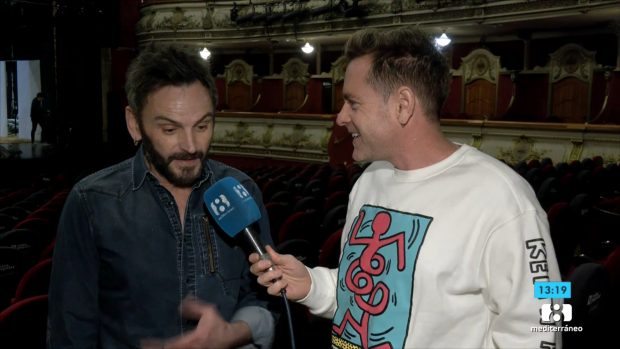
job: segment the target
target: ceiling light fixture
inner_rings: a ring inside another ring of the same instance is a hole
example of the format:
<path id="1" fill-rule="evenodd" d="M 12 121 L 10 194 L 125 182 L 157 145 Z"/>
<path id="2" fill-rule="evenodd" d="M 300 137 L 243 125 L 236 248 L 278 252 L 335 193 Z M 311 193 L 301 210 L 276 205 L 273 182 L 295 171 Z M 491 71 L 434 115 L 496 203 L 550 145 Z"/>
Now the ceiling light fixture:
<path id="1" fill-rule="evenodd" d="M 450 44 L 451 40 L 444 32 L 440 37 L 436 38 L 435 39 L 435 43 L 440 47 L 444 47 Z"/>
<path id="2" fill-rule="evenodd" d="M 206 60 L 210 57 L 211 53 L 205 45 L 199 52 L 200 55 L 202 59 Z"/>
<path id="3" fill-rule="evenodd" d="M 301 49 L 304 53 L 309 54 L 313 52 L 314 51 L 314 47 L 308 42 L 306 42 L 304 46 Z"/>

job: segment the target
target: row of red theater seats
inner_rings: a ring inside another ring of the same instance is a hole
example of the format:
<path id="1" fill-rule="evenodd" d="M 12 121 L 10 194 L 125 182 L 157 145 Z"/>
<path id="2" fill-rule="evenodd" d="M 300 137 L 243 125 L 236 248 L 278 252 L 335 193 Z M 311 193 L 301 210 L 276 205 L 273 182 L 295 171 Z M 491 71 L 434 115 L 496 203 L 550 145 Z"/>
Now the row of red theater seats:
<path id="1" fill-rule="evenodd" d="M 280 229 L 283 219 L 294 213 L 308 211 L 316 212 L 320 224 L 329 211 L 340 205 L 346 205 L 348 201 L 348 195 L 351 188 L 363 170 L 361 166 L 355 164 L 347 165 L 309 164 L 301 169 L 292 169 L 284 167 L 278 167 L 253 175 L 263 194 L 263 200 L 270 215 L 270 220 L 272 224 L 272 233 L 275 243 L 282 239 Z"/>
<path id="2" fill-rule="evenodd" d="M 58 219 L 68 193 L 67 183 L 55 181 L 47 186 L 33 191 L 31 187 L 24 187 L 5 192 L 1 199 L 6 210 L 0 210 L 10 217 L 0 236 L 0 310 L 0 347 L 15 348 L 45 348 L 47 308 L 47 294 L 51 272 L 52 254 Z"/>
<path id="3" fill-rule="evenodd" d="M 28 246 L 30 240 L 37 246 L 43 246 L 47 235 L 54 234 L 58 213 L 62 204 L 63 189 L 68 187 L 68 182 L 65 176 L 45 170 L 46 164 L 36 161 L 23 161 L 17 162 L 3 162 L 4 167 L 0 177 L 0 304 L 0 348 L 43 348 L 46 324 L 47 302 L 46 290 L 49 278 L 49 260 L 39 264 L 40 254 L 29 254 L 34 250 Z"/>
<path id="4" fill-rule="evenodd" d="M 258 183 L 263 193 L 270 220 L 275 221 L 277 207 L 290 210 L 290 214 L 284 216 L 279 228 L 274 229 L 274 240 L 282 252 L 290 252 L 305 260 L 310 265 L 315 264 L 333 267 L 337 265 L 339 252 L 339 242 L 342 231 L 340 227 L 334 231 L 320 232 L 320 239 L 313 241 L 322 227 L 326 226 L 325 220 L 331 211 L 336 208 L 340 210 L 338 222 L 343 224 L 349 190 L 363 169 L 358 166 L 327 167 L 327 165 L 307 165 L 303 167 L 266 167 L 247 171 Z M 10 317 L 15 308 L 26 307 L 36 308 L 46 301 L 45 296 L 34 296 L 23 300 L 15 299 L 16 303 L 0 315 L 0 321 Z M 617 263 L 620 252 L 616 251 L 597 261 L 596 265 L 604 267 L 607 274 L 617 273 L 617 268 L 611 268 Z M 572 264 L 571 276 L 578 282 L 583 274 L 591 278 L 593 274 L 587 272 L 592 263 Z M 50 265 L 49 259 L 39 263 L 35 269 L 44 270 Z M 528 169 L 545 167 L 536 166 L 536 162 L 529 162 Z M 574 164 L 570 164 L 571 171 L 578 167 Z M 300 228 L 310 227 L 303 234 Z M 547 166 L 545 173 L 553 173 Z M 562 166 L 554 167 L 560 173 Z M 527 178 L 527 171 L 524 175 L 528 181 L 535 177 Z M 530 181 L 533 187 L 538 181 Z M 551 202 L 551 206 L 563 202 Z M 297 234 L 289 235 L 289 230 Z M 516 165 L 514 169 L 521 173 Z M 272 228 L 278 226 L 272 222 Z"/>
<path id="5" fill-rule="evenodd" d="M 50 261 L 53 249 L 58 219 L 69 189 L 46 189 L 35 192 L 39 194 L 44 192 L 46 196 L 39 195 L 40 203 L 27 210 L 23 209 L 23 199 L 8 208 L 15 209 L 15 214 L 27 212 L 25 216 L 13 216 L 12 219 L 17 218 L 16 223 L 0 234 L 0 309 L 4 308 L 17 300 L 37 292 L 47 291 L 46 281 L 29 283 L 23 281 L 31 278 L 39 280 L 41 275 L 49 274 L 49 267 L 37 264 L 42 261 Z M 32 200 L 32 195 L 26 198 Z M 20 282 L 24 283 L 20 289 Z"/>
<path id="6" fill-rule="evenodd" d="M 573 161 L 569 163 L 563 162 L 555 164 L 548 158 L 541 160 L 524 161 L 514 165 L 513 169 L 521 175 L 530 183 L 543 207 L 547 209 L 556 202 L 569 201 L 578 194 L 586 193 L 595 197 L 610 198 L 620 193 L 620 167 L 618 163 L 612 162 L 605 164 L 603 158 L 599 156 Z"/>

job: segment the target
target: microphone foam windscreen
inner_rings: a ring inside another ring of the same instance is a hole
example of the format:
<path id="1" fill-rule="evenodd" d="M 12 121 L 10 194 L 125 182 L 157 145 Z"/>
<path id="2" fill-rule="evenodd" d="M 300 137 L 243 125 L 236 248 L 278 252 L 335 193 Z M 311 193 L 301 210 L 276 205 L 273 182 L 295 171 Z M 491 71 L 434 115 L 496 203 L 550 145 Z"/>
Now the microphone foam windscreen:
<path id="1" fill-rule="evenodd" d="M 261 218 L 261 214 L 255 201 L 246 188 L 235 179 L 231 177 L 225 177 L 214 184 L 204 193 L 203 198 L 206 206 L 214 220 L 227 235 L 234 237 L 245 228 L 257 221 Z"/>

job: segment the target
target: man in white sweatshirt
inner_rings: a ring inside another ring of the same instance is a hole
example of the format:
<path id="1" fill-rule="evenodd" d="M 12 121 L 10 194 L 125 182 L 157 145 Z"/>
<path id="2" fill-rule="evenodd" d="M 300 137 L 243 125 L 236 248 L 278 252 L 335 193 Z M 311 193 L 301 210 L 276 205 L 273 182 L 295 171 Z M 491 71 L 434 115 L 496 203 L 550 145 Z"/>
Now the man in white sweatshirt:
<path id="1" fill-rule="evenodd" d="M 256 254 L 250 255 L 251 270 L 272 295 L 285 288 L 289 299 L 305 304 L 313 314 L 333 318 L 332 347 L 338 348 L 556 348 L 560 346 L 554 332 L 532 332 L 532 328 L 544 324 L 541 308 L 549 307 L 549 300 L 534 298 L 534 281 L 560 281 L 560 276 L 545 213 L 527 182 L 506 165 L 470 146 L 453 143 L 441 133 L 438 114 L 449 90 L 450 76 L 446 61 L 424 34 L 407 27 L 388 31 L 366 30 L 355 33 L 346 44 L 345 53 L 348 61 L 343 90 L 345 103 L 337 118 L 338 124 L 346 127 L 353 137 L 355 161 L 371 162 L 350 193 L 347 217 L 344 229 L 339 269 L 308 268 L 290 255 L 281 255 L 268 248 L 271 260 L 260 260 Z"/>

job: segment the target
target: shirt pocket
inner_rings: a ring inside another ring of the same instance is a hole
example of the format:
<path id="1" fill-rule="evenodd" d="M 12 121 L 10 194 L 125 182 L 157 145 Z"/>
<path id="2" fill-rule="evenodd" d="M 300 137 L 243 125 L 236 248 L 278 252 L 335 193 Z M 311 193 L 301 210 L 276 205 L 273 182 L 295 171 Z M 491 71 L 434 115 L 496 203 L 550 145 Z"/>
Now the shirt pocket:
<path id="1" fill-rule="evenodd" d="M 203 226 L 201 250 L 202 250 L 202 266 L 203 274 L 208 278 L 216 278 L 221 284 L 222 289 L 226 296 L 236 300 L 239 294 L 239 290 L 243 285 L 244 275 L 249 267 L 245 254 L 237 241 L 227 236 L 212 225 L 206 216 L 202 220 Z"/>

